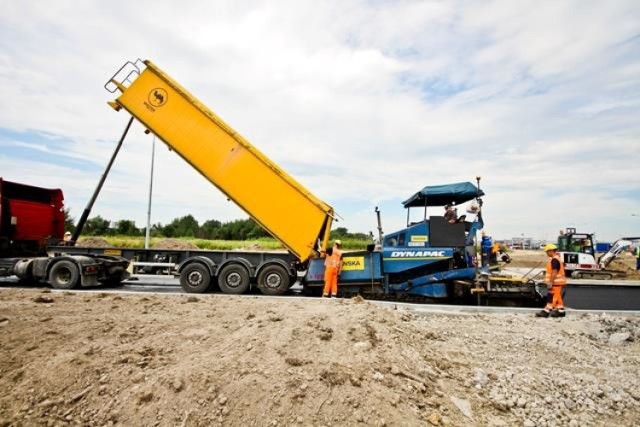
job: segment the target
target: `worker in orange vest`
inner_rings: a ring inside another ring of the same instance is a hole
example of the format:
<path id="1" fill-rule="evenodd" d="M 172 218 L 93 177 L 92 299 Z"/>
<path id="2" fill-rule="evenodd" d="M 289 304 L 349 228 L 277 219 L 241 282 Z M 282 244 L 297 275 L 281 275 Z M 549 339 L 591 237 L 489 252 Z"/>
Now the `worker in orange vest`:
<path id="1" fill-rule="evenodd" d="M 337 297 L 337 289 L 338 277 L 342 269 L 342 250 L 341 252 L 342 242 L 339 240 L 335 240 L 332 250 L 327 253 L 325 260 L 325 277 L 324 275 L 325 283 L 323 293 L 323 297 Z"/>
<path id="2" fill-rule="evenodd" d="M 567 282 L 563 262 L 555 244 L 547 244 L 544 248 L 549 258 L 546 268 L 545 278 L 544 280 L 547 286 L 548 292 L 547 299 L 547 303 L 544 309 L 536 314 L 536 317 L 565 317 L 564 305 L 562 297 L 562 293 Z"/>
<path id="3" fill-rule="evenodd" d="M 495 241 L 491 247 L 490 265 L 497 265 L 498 263 L 498 255 L 501 251 L 501 247 L 499 243 L 496 242 Z"/>

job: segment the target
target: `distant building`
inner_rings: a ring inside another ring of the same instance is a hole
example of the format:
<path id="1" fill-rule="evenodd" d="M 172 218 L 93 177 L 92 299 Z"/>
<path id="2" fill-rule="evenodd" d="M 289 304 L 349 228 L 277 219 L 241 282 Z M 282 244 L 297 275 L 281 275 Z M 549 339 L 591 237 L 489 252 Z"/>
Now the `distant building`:
<path id="1" fill-rule="evenodd" d="M 539 245 L 539 241 L 536 242 L 538 242 L 538 246 L 533 246 L 534 242 L 534 240 L 530 237 L 513 237 L 511 240 L 511 245 L 510 245 L 512 249 L 537 249 Z"/>

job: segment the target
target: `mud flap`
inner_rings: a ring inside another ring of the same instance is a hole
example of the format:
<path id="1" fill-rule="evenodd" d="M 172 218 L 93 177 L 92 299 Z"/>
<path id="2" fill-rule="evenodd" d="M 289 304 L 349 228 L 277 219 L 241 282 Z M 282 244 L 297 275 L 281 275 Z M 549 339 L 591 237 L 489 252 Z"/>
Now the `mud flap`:
<path id="1" fill-rule="evenodd" d="M 87 274 L 81 273 L 81 286 L 84 287 L 92 287 L 100 285 L 97 279 L 99 275 L 95 274 Z"/>

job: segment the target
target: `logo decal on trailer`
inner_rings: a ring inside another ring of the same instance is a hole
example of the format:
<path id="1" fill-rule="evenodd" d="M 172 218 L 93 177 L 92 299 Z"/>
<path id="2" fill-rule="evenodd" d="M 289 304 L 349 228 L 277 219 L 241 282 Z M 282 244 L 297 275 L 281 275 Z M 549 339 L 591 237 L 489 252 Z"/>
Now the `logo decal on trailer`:
<path id="1" fill-rule="evenodd" d="M 343 260 L 343 266 L 342 270 L 344 271 L 353 270 L 364 270 L 365 268 L 365 262 L 364 257 L 344 257 Z"/>
<path id="2" fill-rule="evenodd" d="M 425 250 L 423 251 L 395 251 L 390 254 L 391 258 L 421 258 L 430 257 L 428 258 L 434 257 L 438 258 L 443 257 L 447 257 L 445 251 L 431 250 Z"/>
<path id="3" fill-rule="evenodd" d="M 148 101 L 152 106 L 157 107 L 161 107 L 167 102 L 168 98 L 168 94 L 166 90 L 162 88 L 156 88 L 151 90 L 148 96 Z"/>

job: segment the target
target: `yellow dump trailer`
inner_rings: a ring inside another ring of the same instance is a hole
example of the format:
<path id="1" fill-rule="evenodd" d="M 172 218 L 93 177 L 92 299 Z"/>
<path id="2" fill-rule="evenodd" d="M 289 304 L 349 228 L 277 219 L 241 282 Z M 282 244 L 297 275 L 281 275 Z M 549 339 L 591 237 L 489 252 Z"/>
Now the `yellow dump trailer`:
<path id="1" fill-rule="evenodd" d="M 143 71 L 134 65 L 133 71 L 121 79 L 117 73 L 110 83 L 123 93 L 109 104 L 117 110 L 124 108 L 177 153 L 277 239 L 301 261 L 305 261 L 317 251 L 327 246 L 333 215 L 333 208 L 317 198 L 268 158 L 180 85 L 151 62 L 147 60 Z"/>

